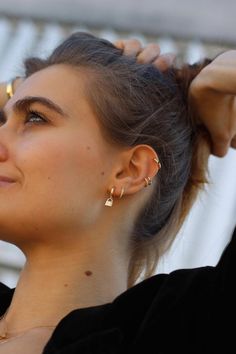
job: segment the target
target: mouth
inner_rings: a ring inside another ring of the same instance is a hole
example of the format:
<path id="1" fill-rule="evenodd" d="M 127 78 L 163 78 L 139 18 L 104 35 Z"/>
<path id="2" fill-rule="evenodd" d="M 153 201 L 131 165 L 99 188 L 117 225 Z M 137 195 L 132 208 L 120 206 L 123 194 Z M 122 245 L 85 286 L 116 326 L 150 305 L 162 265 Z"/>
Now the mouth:
<path id="1" fill-rule="evenodd" d="M 0 176 L 0 187 L 6 187 L 11 185 L 15 183 L 15 181 L 9 177 L 4 176 Z"/>
<path id="2" fill-rule="evenodd" d="M 14 184 L 16 183 L 14 182 L 10 182 L 0 181 L 0 188 L 4 187 L 8 187 L 13 185 Z"/>

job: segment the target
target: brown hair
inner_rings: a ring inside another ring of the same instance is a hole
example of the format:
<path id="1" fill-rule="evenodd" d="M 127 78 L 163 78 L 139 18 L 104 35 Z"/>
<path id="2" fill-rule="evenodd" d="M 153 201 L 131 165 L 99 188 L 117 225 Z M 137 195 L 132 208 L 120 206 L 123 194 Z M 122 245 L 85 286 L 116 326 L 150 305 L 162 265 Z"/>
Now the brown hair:
<path id="1" fill-rule="evenodd" d="M 58 46 L 47 59 L 29 58 L 25 61 L 26 78 L 37 71 L 54 64 L 67 64 L 77 68 L 87 69 L 88 75 L 87 95 L 99 121 L 102 134 L 111 142 L 120 146 L 130 147 L 140 144 L 148 144 L 156 151 L 161 163 L 162 167 L 155 179 L 155 184 L 152 196 L 144 208 L 140 212 L 131 235 L 132 251 L 129 267 L 129 274 L 128 287 L 132 286 L 144 271 L 144 278 L 151 276 L 155 271 L 159 258 L 171 244 L 180 228 L 194 201 L 198 192 L 207 182 L 207 163 L 210 152 L 209 135 L 203 126 L 195 124 L 192 113 L 188 104 L 188 89 L 192 80 L 210 60 L 191 66 L 186 64 L 181 68 L 173 67 L 163 73 L 151 64 L 138 64 L 134 58 L 122 55 L 122 51 L 106 40 L 97 38 L 90 34 L 79 32 L 73 34 Z"/>

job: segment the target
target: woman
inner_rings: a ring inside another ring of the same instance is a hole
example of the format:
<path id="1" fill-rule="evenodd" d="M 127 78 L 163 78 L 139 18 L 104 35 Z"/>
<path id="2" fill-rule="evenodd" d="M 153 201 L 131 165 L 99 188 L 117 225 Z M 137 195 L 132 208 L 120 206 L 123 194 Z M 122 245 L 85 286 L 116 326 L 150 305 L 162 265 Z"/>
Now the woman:
<path id="1" fill-rule="evenodd" d="M 233 268 L 234 236 L 217 267 L 207 267 L 191 270 L 180 270 L 167 275 L 152 276 L 159 258 L 170 245 L 182 224 L 200 189 L 206 181 L 207 161 L 211 150 L 209 133 L 200 122 L 208 121 L 209 106 L 201 106 L 201 92 L 213 99 L 218 77 L 211 70 L 224 55 L 215 59 L 216 64 L 207 62 L 197 67 L 171 68 L 162 72 L 150 64 L 139 64 L 134 57 L 122 56 L 123 51 L 108 42 L 83 33 L 75 33 L 65 41 L 45 60 L 30 58 L 25 61 L 25 78 L 1 111 L 0 143 L 1 173 L 0 189 L 1 207 L 0 211 L 1 239 L 16 245 L 25 253 L 26 261 L 15 290 L 1 284 L 0 316 L 1 353 L 45 353 L 131 353 L 135 352 L 160 353 L 203 353 L 216 352 L 222 344 L 229 345 L 225 342 L 229 327 L 225 321 L 230 319 L 233 308 L 233 290 L 230 279 Z M 233 94 L 232 90 L 217 96 L 220 107 L 226 111 L 231 135 L 226 135 L 229 141 L 235 133 L 235 115 L 231 114 Z M 188 89 L 191 82 L 200 71 L 190 88 L 193 113 L 188 104 Z M 212 90 L 210 83 L 211 77 L 216 77 Z M 147 279 L 136 284 L 142 274 Z"/>

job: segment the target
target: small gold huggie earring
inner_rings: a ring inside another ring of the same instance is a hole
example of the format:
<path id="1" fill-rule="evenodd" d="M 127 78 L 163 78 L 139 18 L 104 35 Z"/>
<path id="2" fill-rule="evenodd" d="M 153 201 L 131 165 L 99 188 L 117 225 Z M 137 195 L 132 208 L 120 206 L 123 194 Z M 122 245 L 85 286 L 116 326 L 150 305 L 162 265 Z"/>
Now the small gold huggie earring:
<path id="1" fill-rule="evenodd" d="M 113 204 L 113 195 L 115 188 L 116 187 L 112 187 L 110 194 L 110 197 L 106 200 L 105 205 L 106 206 L 107 206 L 111 207 Z"/>
<path id="2" fill-rule="evenodd" d="M 124 193 L 124 189 L 125 191 L 124 187 L 122 187 L 120 197 L 119 195 L 119 199 L 121 199 Z"/>
<path id="3" fill-rule="evenodd" d="M 145 182 L 145 187 L 147 187 L 147 186 L 152 184 L 152 181 L 150 177 L 146 177 L 148 178 L 144 178 Z"/>
<path id="4" fill-rule="evenodd" d="M 153 158 L 153 159 L 158 165 L 160 170 L 161 167 L 161 164 L 158 158 Z"/>
<path id="5" fill-rule="evenodd" d="M 152 184 L 152 180 L 149 176 L 145 178 L 144 177 L 145 183 L 145 187 L 147 187 L 147 186 Z M 158 158 L 153 158 L 153 160 L 158 164 L 159 170 L 161 168 L 161 164 Z"/>

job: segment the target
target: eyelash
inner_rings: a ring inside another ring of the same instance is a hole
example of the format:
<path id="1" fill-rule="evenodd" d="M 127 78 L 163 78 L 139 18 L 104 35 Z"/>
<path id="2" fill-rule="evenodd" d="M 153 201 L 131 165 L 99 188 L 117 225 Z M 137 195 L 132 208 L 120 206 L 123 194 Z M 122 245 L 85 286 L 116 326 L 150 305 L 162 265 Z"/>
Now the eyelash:
<path id="1" fill-rule="evenodd" d="M 25 123 L 33 124 L 38 125 L 44 124 L 48 122 L 47 119 L 44 118 L 41 113 L 38 112 L 34 110 L 28 110 L 27 115 L 25 121 Z M 33 117 L 36 117 L 41 119 L 41 122 L 29 122 L 29 119 Z"/>
<path id="2" fill-rule="evenodd" d="M 49 122 L 44 116 L 44 115 L 39 112 L 38 111 L 29 109 L 25 113 L 24 124 L 36 125 L 40 125 L 47 124 Z M 5 116 L 2 114 L 0 109 L 0 125 L 5 124 L 6 122 Z M 30 122 L 29 119 L 33 118 L 31 117 L 36 117 L 41 119 L 41 121 L 38 121 Z"/>

